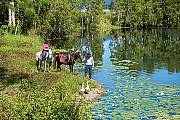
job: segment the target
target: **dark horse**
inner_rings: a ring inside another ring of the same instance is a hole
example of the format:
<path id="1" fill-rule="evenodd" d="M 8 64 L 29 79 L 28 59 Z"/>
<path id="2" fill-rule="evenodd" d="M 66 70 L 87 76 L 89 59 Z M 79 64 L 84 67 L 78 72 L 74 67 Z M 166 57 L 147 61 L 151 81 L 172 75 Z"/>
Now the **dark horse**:
<path id="1" fill-rule="evenodd" d="M 47 64 L 49 68 L 48 67 L 48 71 L 50 71 L 50 69 L 53 59 L 52 52 L 51 54 L 47 53 L 45 53 L 45 58 L 42 58 L 42 51 L 38 52 L 36 54 L 36 66 L 38 71 L 41 70 L 45 72 L 46 70 L 46 68 Z M 42 67 L 42 62 L 44 66 L 44 70 L 42 70 L 41 65 Z M 39 66 L 39 62 L 40 64 L 40 69 Z"/>
<path id="2" fill-rule="evenodd" d="M 61 66 L 62 64 L 70 66 L 69 67 L 70 72 L 73 72 L 73 67 L 75 63 L 78 58 L 82 61 L 80 52 L 78 51 L 79 52 L 75 52 L 71 54 L 70 53 L 60 54 L 55 57 L 55 59 L 54 59 L 57 66 L 57 70 L 60 70 L 61 72 Z M 61 61 L 61 57 L 62 55 L 65 56 L 66 60 L 65 58 L 64 62 Z"/>

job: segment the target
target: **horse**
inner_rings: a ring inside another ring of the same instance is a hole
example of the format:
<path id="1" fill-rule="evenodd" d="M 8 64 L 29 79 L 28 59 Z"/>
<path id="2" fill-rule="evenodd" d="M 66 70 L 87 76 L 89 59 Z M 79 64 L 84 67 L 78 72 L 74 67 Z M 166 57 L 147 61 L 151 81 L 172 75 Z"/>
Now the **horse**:
<path id="1" fill-rule="evenodd" d="M 79 51 L 75 52 L 71 54 L 69 53 L 59 54 L 54 58 L 56 59 L 54 59 L 57 66 L 57 70 L 60 70 L 61 72 L 61 65 L 64 65 L 62 64 L 67 65 L 69 66 L 70 73 L 71 72 L 73 72 L 73 67 L 75 63 L 78 58 L 79 58 L 81 62 L 82 60 L 81 55 Z M 61 60 L 62 56 L 66 57 L 65 58 L 64 61 Z"/>
<path id="2" fill-rule="evenodd" d="M 48 70 L 49 72 L 53 61 L 53 59 L 52 51 L 50 48 L 49 53 L 47 52 L 46 51 L 44 56 L 43 58 L 42 51 L 36 53 L 36 59 L 35 57 L 36 61 L 36 65 L 38 72 L 40 70 L 45 72 L 46 70 L 47 64 L 49 68 Z M 44 66 L 44 71 L 42 68 L 42 62 Z M 39 62 L 40 64 L 40 69 L 39 66 Z"/>

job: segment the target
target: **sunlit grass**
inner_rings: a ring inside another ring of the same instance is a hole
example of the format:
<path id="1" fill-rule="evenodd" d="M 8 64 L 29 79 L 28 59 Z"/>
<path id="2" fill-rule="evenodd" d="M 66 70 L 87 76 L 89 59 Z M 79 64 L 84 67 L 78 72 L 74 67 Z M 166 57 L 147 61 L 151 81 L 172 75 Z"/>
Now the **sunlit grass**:
<path id="1" fill-rule="evenodd" d="M 64 70 L 61 72 L 56 72 L 53 68 L 51 73 L 45 72 L 37 72 L 35 63 L 34 54 L 38 51 L 42 49 L 42 43 L 40 39 L 28 37 L 29 36 L 5 34 L 6 35 L 2 36 L 0 41 L 2 44 L 0 48 L 1 55 L 0 62 L 0 104 L 0 119 L 65 119 L 85 119 L 87 110 L 89 105 L 85 102 L 83 97 L 79 95 L 79 91 L 82 83 L 87 81 L 87 79 L 73 74 L 66 70 Z M 94 81 L 90 81 L 90 88 L 96 88 L 98 84 Z"/>
<path id="2" fill-rule="evenodd" d="M 17 48 L 21 47 L 19 48 L 23 48 L 25 47 L 33 49 L 34 48 L 36 49 L 40 47 L 41 45 L 41 40 L 39 40 L 39 39 L 26 36 L 21 35 L 17 35 L 5 34 L 3 37 L 4 41 L 7 47 L 8 46 Z"/>

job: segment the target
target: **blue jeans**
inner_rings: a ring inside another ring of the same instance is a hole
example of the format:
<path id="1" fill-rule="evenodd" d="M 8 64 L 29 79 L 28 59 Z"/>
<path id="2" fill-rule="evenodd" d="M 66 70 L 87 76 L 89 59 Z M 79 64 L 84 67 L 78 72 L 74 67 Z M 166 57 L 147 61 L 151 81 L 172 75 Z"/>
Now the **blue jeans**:
<path id="1" fill-rule="evenodd" d="M 92 72 L 92 65 L 86 65 L 85 70 L 85 77 L 88 72 L 89 72 L 89 77 L 91 80 Z"/>

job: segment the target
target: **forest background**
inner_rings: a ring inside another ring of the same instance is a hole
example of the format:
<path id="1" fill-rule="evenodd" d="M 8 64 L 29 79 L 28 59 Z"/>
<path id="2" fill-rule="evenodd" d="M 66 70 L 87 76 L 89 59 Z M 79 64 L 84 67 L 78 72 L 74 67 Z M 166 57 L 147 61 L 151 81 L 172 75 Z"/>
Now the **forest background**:
<path id="1" fill-rule="evenodd" d="M 116 28 L 130 27 L 131 28 L 146 28 L 167 27 L 176 28 L 180 26 L 180 1 L 176 0 L 114 0 L 110 1 L 96 0 L 37 0 L 17 0 L 13 1 L 14 5 L 10 4 L 11 0 L 0 0 L 0 14 L 1 16 L 0 21 L 0 25 L 2 29 L 7 29 L 12 32 L 16 34 L 23 34 L 36 35 L 40 36 L 45 39 L 49 39 L 53 43 L 59 41 L 65 41 L 73 37 L 84 33 L 80 32 L 85 29 L 91 31 L 103 31 Z M 14 11 L 15 22 L 14 26 L 10 24 L 8 10 Z M 8 24 L 12 26 L 14 27 L 9 27 Z"/>

